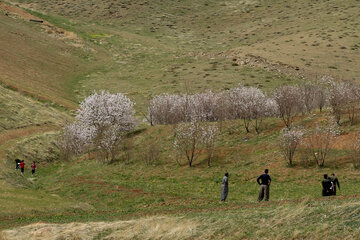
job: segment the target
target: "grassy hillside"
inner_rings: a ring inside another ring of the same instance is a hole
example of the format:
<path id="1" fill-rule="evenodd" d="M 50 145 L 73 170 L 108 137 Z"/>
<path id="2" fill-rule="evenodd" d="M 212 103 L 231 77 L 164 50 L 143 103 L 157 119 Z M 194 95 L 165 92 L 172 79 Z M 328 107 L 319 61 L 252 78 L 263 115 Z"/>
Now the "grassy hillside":
<path id="1" fill-rule="evenodd" d="M 266 127 L 260 135 L 254 133 L 246 134 L 240 121 L 226 122 L 220 135 L 212 168 L 207 168 L 205 154 L 201 155 L 192 168 L 188 167 L 183 159 L 177 165 L 172 147 L 173 135 L 171 126 L 148 127 L 132 137 L 134 148 L 128 155 L 124 153 L 117 163 L 108 165 L 98 161 L 90 154 L 70 162 L 39 163 L 38 173 L 33 177 L 28 169 L 23 177 L 14 171 L 5 178 L 10 183 L 24 185 L 27 195 L 39 191 L 37 203 L 25 200 L 21 210 L 14 210 L 16 203 L 10 204 L 3 196 L 2 201 L 7 203 L 7 208 L 0 215 L 1 220 L 0 227 L 4 229 L 39 222 L 59 223 L 126 220 L 137 219 L 129 222 L 97 223 L 66 225 L 36 225 L 27 227 L 21 231 L 2 233 L 17 238 L 24 238 L 39 231 L 49 234 L 80 236 L 87 234 L 93 239 L 114 235 L 128 238 L 132 232 L 143 231 L 144 216 L 167 216 L 171 225 L 192 223 L 192 230 L 180 228 L 179 235 L 189 239 L 196 238 L 215 239 L 220 236 L 234 236 L 234 238 L 259 238 L 265 234 L 270 238 L 287 239 L 290 233 L 296 240 L 308 236 L 317 239 L 327 236 L 334 239 L 341 237 L 357 238 L 359 225 L 351 221 L 355 216 L 359 195 L 356 187 L 360 181 L 358 169 L 354 168 L 350 155 L 351 132 L 358 130 L 358 126 L 350 126 L 345 122 L 342 127 L 342 133 L 333 144 L 324 168 L 318 168 L 301 147 L 295 156 L 295 167 L 289 167 L 279 152 L 277 144 L 278 130 L 284 126 L 279 119 L 270 119 L 265 122 Z M 263 172 L 264 167 L 269 168 L 273 181 L 271 188 L 271 202 L 262 204 L 257 203 L 258 186 L 255 178 Z M 338 197 L 322 198 L 320 184 L 323 174 L 335 172 L 340 179 L 341 187 Z M 160 156 L 153 165 L 147 166 L 142 158 L 146 151 L 144 146 L 155 140 L 161 148 Z M 230 195 L 226 204 L 221 204 L 219 200 L 222 176 L 225 171 L 230 172 Z M 311 117 L 298 118 L 296 125 L 309 125 L 323 118 L 328 113 L 316 114 Z M 160 230 L 153 232 L 144 231 L 144 237 L 152 234 L 162 234 L 166 240 L 174 236 L 166 230 Z M 63 201 L 50 209 L 41 205 L 51 201 L 54 196 Z M 166 229 L 167 225 L 160 218 L 156 229 Z M 271 227 L 271 231 L 267 228 L 257 228 L 259 222 Z M 7 162 L 7 168 L 13 168 L 10 158 Z M 34 142 L 33 148 L 40 150 L 39 146 Z M 14 153 L 16 148 L 8 148 L 9 152 Z M 18 141 L 18 145 L 23 145 L 23 141 Z M 24 195 L 11 194 L 17 197 Z M 337 230 L 332 229 L 335 224 Z"/>
<path id="2" fill-rule="evenodd" d="M 35 236 L 39 239 L 54 237 L 61 239 L 217 239 L 222 238 L 233 239 L 337 239 L 345 237 L 345 239 L 358 239 L 360 230 L 354 226 L 359 213 L 359 203 L 355 201 L 336 201 L 314 202 L 305 200 L 295 204 L 270 205 L 254 208 L 229 209 L 225 211 L 216 211 L 184 215 L 142 218 L 126 221 L 81 223 L 61 224 L 53 224 L 39 223 L 13 230 L 3 231 L 3 239 L 29 239 Z"/>
<path id="3" fill-rule="evenodd" d="M 90 53 L 90 49 L 87 49 L 78 42 L 76 35 L 71 38 L 66 35 L 68 33 L 60 34 L 63 30 L 46 23 L 42 26 L 38 23 L 29 22 L 29 19 L 38 19 L 31 15 L 20 9 L 0 2 L 0 44 L 2 47 L 0 51 L 0 84 L 30 95 L 40 100 L 47 100 L 69 108 L 75 108 L 78 100 L 75 92 L 79 80 L 85 72 L 91 69 L 91 62 L 85 60 Z"/>
<path id="4" fill-rule="evenodd" d="M 9 89 L 0 86 L 0 179 L 1 192 L 0 197 L 1 214 L 10 214 L 21 213 L 31 205 L 32 211 L 44 211 L 54 209 L 60 205 L 69 207 L 73 207 L 76 203 L 70 200 L 65 200 L 55 196 L 50 196 L 46 193 L 31 186 L 34 179 L 28 179 L 24 181 L 23 177 L 19 176 L 19 172 L 15 172 L 14 158 L 19 158 L 26 159 L 26 164 L 30 164 L 30 160 L 33 160 L 46 162 L 49 155 L 48 150 L 51 145 L 49 135 L 51 133 L 56 135 L 60 128 L 66 121 L 71 119 L 68 114 L 51 107 L 47 104 L 42 103 Z M 42 141 L 35 141 L 42 137 Z M 8 204 L 13 203 L 14 205 Z"/>
<path id="5" fill-rule="evenodd" d="M 353 79 L 357 81 L 360 74 L 357 67 L 360 42 L 358 34 L 360 26 L 357 22 L 359 8 L 356 0 L 346 1 L 311 1 L 305 0 L 296 2 L 283 0 L 269 2 L 257 1 L 182 1 L 178 2 L 160 1 L 31 1 L 21 0 L 20 6 L 29 10 L 33 14 L 77 34 L 84 42 L 85 48 L 95 49 L 88 58 L 96 66 L 88 71 L 84 71 L 82 61 L 73 56 L 72 58 L 79 67 L 75 74 L 61 80 L 68 79 L 66 93 L 74 95 L 73 91 L 78 92 L 80 98 L 86 96 L 95 89 L 105 89 L 126 93 L 139 103 L 137 107 L 141 109 L 146 100 L 155 94 L 166 92 L 185 92 L 185 87 L 194 92 L 208 89 L 219 90 L 233 87 L 240 83 L 247 85 L 259 85 L 267 90 L 284 83 L 299 83 L 303 78 L 316 79 L 325 74 L 329 74 L 342 79 Z M 73 51 L 69 51 L 71 55 L 77 55 Z M 62 72 L 72 72 L 62 68 Z M 61 90 L 56 96 L 65 92 Z"/>
<path id="6" fill-rule="evenodd" d="M 207 168 L 205 152 L 203 150 L 191 169 L 182 158 L 178 165 L 173 149 L 173 126 L 149 126 L 142 123 L 128 141 L 129 150 L 125 150 L 114 164 L 103 164 L 91 153 L 66 162 L 61 161 L 57 141 L 61 127 L 71 116 L 79 101 L 96 89 L 106 89 L 112 92 L 123 92 L 137 103 L 138 116 L 146 107 L 147 100 L 158 93 L 200 92 L 209 89 L 219 91 L 239 85 L 258 86 L 268 92 L 279 85 L 302 83 L 304 79 L 315 80 L 325 73 L 341 79 L 359 81 L 359 1 L 317 1 L 303 0 L 295 2 L 286 0 L 266 1 L 201 0 L 197 1 L 124 1 L 18 0 L 8 4 L 0 1 L 0 187 L 0 230 L 0 239 L 23 239 L 56 237 L 60 239 L 217 239 L 221 238 L 246 239 L 325 239 L 355 239 L 359 237 L 358 208 L 360 176 L 351 159 L 351 144 L 360 125 L 351 126 L 345 120 L 341 128 L 341 134 L 332 145 L 324 168 L 318 168 L 302 145 L 296 154 L 294 167 L 289 167 L 281 155 L 277 143 L 279 132 L 284 126 L 280 119 L 267 119 L 260 134 L 246 134 L 241 121 L 226 121 L 218 139 L 212 168 Z M 258 188 L 255 180 L 268 167 L 273 180 L 270 203 L 256 203 Z M 342 186 L 338 197 L 321 198 L 321 186 L 322 174 L 333 172 L 338 175 Z M 329 114 L 328 110 L 296 118 L 296 125 L 311 128 Z M 230 174 L 230 193 L 227 204 L 219 203 L 222 176 L 227 170 Z M 150 165 L 146 165 L 144 158 L 154 142 L 160 151 L 157 159 Z M 14 170 L 14 158 L 26 159 L 27 168 L 24 176 Z M 33 177 L 28 168 L 33 160 L 38 162 L 37 174 Z M 28 21 L 31 19 L 45 20 L 42 24 Z"/>

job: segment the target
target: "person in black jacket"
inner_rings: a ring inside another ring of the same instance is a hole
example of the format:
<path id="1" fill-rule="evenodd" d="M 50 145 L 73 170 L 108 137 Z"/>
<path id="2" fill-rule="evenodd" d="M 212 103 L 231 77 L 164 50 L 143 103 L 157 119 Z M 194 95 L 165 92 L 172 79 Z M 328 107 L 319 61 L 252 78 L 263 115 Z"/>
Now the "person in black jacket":
<path id="1" fill-rule="evenodd" d="M 269 170 L 267 169 L 265 169 L 264 174 L 260 175 L 257 179 L 257 183 L 260 185 L 260 189 L 258 199 L 259 202 L 263 200 L 265 195 L 265 201 L 269 201 L 270 190 L 271 178 L 268 174 Z M 261 179 L 261 183 L 260 181 Z"/>
<path id="2" fill-rule="evenodd" d="M 324 174 L 324 180 L 322 182 L 322 196 L 328 196 L 332 195 L 332 192 L 333 184 L 330 178 L 329 179 L 327 174 Z"/>
<path id="3" fill-rule="evenodd" d="M 333 172 L 330 177 L 331 182 L 333 183 L 332 194 L 332 195 L 336 195 L 336 185 L 337 185 L 340 191 L 340 184 L 338 179 Z"/>
<path id="4" fill-rule="evenodd" d="M 16 167 L 15 169 L 18 170 L 20 168 L 20 164 L 21 160 L 19 159 L 15 159 Z"/>

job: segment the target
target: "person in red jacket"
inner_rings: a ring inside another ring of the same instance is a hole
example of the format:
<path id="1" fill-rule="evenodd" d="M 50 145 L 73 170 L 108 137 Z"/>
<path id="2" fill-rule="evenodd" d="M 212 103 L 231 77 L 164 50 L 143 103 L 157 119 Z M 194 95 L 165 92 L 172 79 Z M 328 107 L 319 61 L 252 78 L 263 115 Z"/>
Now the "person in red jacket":
<path id="1" fill-rule="evenodd" d="M 35 171 L 37 167 L 35 162 L 34 160 L 31 166 L 32 172 L 32 174 L 35 174 Z"/>
<path id="2" fill-rule="evenodd" d="M 24 172 L 25 164 L 23 159 L 20 163 L 21 174 L 25 173 Z"/>

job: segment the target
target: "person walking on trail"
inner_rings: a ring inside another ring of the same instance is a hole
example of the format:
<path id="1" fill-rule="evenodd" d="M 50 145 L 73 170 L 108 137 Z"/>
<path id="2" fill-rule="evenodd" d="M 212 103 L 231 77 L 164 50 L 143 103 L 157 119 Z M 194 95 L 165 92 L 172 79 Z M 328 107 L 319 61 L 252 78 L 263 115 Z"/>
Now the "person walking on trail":
<path id="1" fill-rule="evenodd" d="M 258 199 L 259 202 L 263 200 L 265 195 L 265 201 L 269 201 L 270 187 L 271 182 L 271 178 L 268 174 L 269 170 L 267 169 L 265 169 L 264 174 L 260 175 L 257 179 L 257 183 L 260 185 L 260 189 Z"/>
<path id="2" fill-rule="evenodd" d="M 24 160 L 21 160 L 20 164 L 21 174 L 25 173 L 24 172 L 25 165 Z"/>
<path id="3" fill-rule="evenodd" d="M 18 170 L 20 168 L 20 164 L 21 160 L 19 159 L 15 159 L 16 167 L 15 169 Z"/>
<path id="4" fill-rule="evenodd" d="M 226 199 L 228 194 L 228 178 L 229 174 L 226 172 L 222 180 L 222 184 L 221 199 L 222 202 L 225 202 Z"/>
<path id="5" fill-rule="evenodd" d="M 333 183 L 330 178 L 329 178 L 327 174 L 324 174 L 324 180 L 322 182 L 322 196 L 331 196 L 332 194 L 332 189 L 334 184 Z"/>
<path id="6" fill-rule="evenodd" d="M 336 185 L 337 185 L 340 191 L 340 184 L 338 179 L 333 172 L 330 177 L 331 182 L 333 183 L 332 194 L 332 195 L 336 195 Z"/>
<path id="7" fill-rule="evenodd" d="M 37 167 L 35 162 L 34 160 L 31 166 L 32 172 L 32 174 L 35 174 L 35 171 Z"/>

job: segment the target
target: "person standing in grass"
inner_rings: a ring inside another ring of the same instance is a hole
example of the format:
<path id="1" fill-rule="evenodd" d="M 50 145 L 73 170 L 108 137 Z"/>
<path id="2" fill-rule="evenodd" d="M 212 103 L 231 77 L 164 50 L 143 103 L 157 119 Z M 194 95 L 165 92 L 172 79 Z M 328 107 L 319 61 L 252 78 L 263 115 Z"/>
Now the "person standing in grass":
<path id="1" fill-rule="evenodd" d="M 260 189 L 258 199 L 259 202 L 263 200 L 265 195 L 265 201 L 269 201 L 270 189 L 271 179 L 270 175 L 268 175 L 269 170 L 267 169 L 265 169 L 264 174 L 260 175 L 257 179 L 257 183 L 260 185 Z"/>
<path id="2" fill-rule="evenodd" d="M 37 167 L 35 162 L 34 160 L 31 166 L 32 172 L 32 174 L 35 174 L 35 171 Z"/>
<path id="3" fill-rule="evenodd" d="M 331 180 L 326 173 L 325 175 L 324 173 L 324 180 L 322 182 L 322 196 L 328 196 L 332 195 L 332 192 L 333 184 Z"/>
<path id="4" fill-rule="evenodd" d="M 21 160 L 20 164 L 21 174 L 25 173 L 24 172 L 25 165 L 24 160 Z"/>
<path id="5" fill-rule="evenodd" d="M 330 177 L 330 179 L 333 184 L 332 191 L 332 195 L 336 195 L 336 185 L 337 185 L 340 191 L 340 186 L 338 178 L 336 177 L 334 173 L 332 173 Z"/>
<path id="6" fill-rule="evenodd" d="M 225 202 L 226 199 L 228 194 L 228 178 L 229 174 L 226 172 L 222 180 L 222 184 L 221 199 L 222 202 Z"/>
<path id="7" fill-rule="evenodd" d="M 18 170 L 20 168 L 20 164 L 21 160 L 19 159 L 15 159 L 16 167 L 15 169 Z"/>

